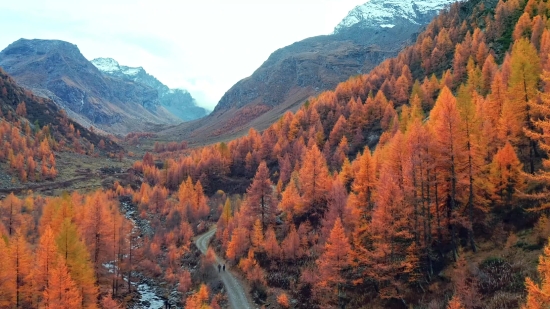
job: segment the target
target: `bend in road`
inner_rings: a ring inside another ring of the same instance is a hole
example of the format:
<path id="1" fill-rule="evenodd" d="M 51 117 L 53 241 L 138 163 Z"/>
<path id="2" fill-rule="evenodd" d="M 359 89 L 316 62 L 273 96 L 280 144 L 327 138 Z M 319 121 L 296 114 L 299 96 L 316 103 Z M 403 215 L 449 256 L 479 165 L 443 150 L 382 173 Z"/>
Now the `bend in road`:
<path id="1" fill-rule="evenodd" d="M 223 272 L 218 272 L 218 274 L 218 275 L 224 284 L 226 289 L 230 304 L 231 308 L 236 309 L 251 309 L 256 307 L 251 305 L 246 295 L 244 288 L 230 271 Z M 210 241 L 216 232 L 216 228 L 214 227 L 209 231 L 203 234 L 198 236 L 195 240 L 196 245 L 203 254 L 206 254 Z M 218 264 L 225 264 L 225 261 L 216 255 L 215 257 Z M 217 265 L 213 265 L 216 271 L 218 271 Z"/>

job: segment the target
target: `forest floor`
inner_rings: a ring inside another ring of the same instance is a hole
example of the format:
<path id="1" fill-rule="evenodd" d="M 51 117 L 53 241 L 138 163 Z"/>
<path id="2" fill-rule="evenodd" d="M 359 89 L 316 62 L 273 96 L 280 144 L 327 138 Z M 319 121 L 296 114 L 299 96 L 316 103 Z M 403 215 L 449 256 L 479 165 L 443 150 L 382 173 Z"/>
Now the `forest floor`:
<path id="1" fill-rule="evenodd" d="M 234 309 L 248 309 L 257 308 L 252 303 L 243 283 L 228 269 L 224 270 L 226 271 L 218 272 L 217 275 L 222 281 L 225 287 L 229 300 L 230 307 Z M 195 242 L 196 245 L 203 254 L 206 254 L 211 238 L 215 235 L 216 230 L 215 226 L 207 232 L 196 237 Z M 218 265 L 228 265 L 225 261 L 216 255 L 216 262 L 213 266 L 217 272 L 217 270 Z"/>

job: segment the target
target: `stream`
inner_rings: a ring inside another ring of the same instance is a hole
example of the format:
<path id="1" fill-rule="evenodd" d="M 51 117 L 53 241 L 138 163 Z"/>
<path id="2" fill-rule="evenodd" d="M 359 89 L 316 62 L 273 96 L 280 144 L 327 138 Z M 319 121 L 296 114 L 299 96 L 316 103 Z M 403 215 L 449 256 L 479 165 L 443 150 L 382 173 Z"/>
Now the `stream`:
<path id="1" fill-rule="evenodd" d="M 139 294 L 139 299 L 133 304 L 128 307 L 128 309 L 160 309 L 164 308 L 164 304 L 163 297 L 160 295 L 158 290 L 148 282 L 142 280 L 138 283 L 134 282 L 130 283 L 135 287 L 137 286 L 136 294 Z M 126 218 L 130 220 L 134 225 L 134 227 L 140 230 L 142 234 L 150 236 L 154 233 L 147 220 L 142 219 L 137 216 L 137 210 L 135 205 L 129 200 L 120 200 L 120 204 Z M 111 272 L 113 272 L 113 268 L 112 264 L 103 264 Z M 124 281 L 128 281 L 125 277 Z"/>

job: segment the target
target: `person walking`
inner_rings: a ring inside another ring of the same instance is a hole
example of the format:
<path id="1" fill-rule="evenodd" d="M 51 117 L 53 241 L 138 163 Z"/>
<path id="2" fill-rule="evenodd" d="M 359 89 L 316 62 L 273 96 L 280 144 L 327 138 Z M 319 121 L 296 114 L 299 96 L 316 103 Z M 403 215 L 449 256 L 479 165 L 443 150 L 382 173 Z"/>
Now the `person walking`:
<path id="1" fill-rule="evenodd" d="M 223 264 L 223 270 L 225 273 L 225 268 L 226 268 L 225 264 Z"/>
<path id="2" fill-rule="evenodd" d="M 221 270 L 221 264 L 218 264 L 218 272 L 222 271 Z"/>

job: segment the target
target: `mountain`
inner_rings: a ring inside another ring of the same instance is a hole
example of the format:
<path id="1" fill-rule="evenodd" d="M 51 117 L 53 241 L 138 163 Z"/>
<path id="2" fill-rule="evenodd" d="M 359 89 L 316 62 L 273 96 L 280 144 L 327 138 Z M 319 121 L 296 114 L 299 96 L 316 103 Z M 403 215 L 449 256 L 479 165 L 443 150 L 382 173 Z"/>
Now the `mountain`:
<path id="1" fill-rule="evenodd" d="M 66 115 L 52 100 L 34 95 L 33 93 L 17 84 L 15 80 L 0 68 L 0 121 L 12 122 L 11 126 L 18 126 L 17 122 L 28 122 L 32 127 L 36 131 L 46 126 L 50 126 L 50 133 L 57 142 L 64 141 L 70 148 L 71 137 L 66 133 L 68 127 L 72 126 L 80 132 L 81 143 L 86 144 L 93 144 L 97 147 L 102 139 L 107 140 L 103 137 L 70 119 L 68 119 Z M 109 140 L 105 144 L 105 150 L 113 152 L 123 150 L 120 146 Z M 16 112 L 17 108 L 23 102 L 26 110 L 21 116 Z"/>
<path id="2" fill-rule="evenodd" d="M 384 60 L 396 56 L 400 50 L 413 42 L 421 29 L 442 9 L 454 1 L 450 0 L 399 1 L 373 0 L 355 8 L 337 25 L 333 34 L 308 38 L 275 51 L 251 76 L 241 80 L 226 92 L 210 115 L 197 123 L 182 124 L 178 129 L 170 129 L 169 134 L 180 133 L 182 137 L 195 138 L 209 136 L 215 139 L 224 136 L 234 136 L 245 133 L 250 127 L 262 130 L 275 121 L 288 110 L 295 110 L 309 97 L 327 89 L 331 89 L 351 76 L 367 73 Z"/>
<path id="3" fill-rule="evenodd" d="M 37 95 L 49 98 L 67 111 L 68 115 L 86 127 L 93 126 L 108 132 L 124 134 L 133 131 L 151 130 L 159 125 L 172 124 L 181 122 L 160 104 L 157 91 L 149 86 L 126 79 L 104 75 L 90 62 L 81 54 L 77 46 L 67 42 L 56 40 L 33 40 L 21 39 L 7 46 L 0 54 L 0 66 L 20 84 L 33 91 Z"/>
<path id="4" fill-rule="evenodd" d="M 434 16 L 438 14 L 444 7 L 456 1 L 457 0 L 424 0 L 420 1 L 412 0 L 373 0 L 357 6 L 352 10 L 348 14 L 335 28 L 335 33 L 344 32 L 354 27 L 364 28 L 392 28 L 396 26 L 396 22 L 405 20 L 413 24 L 424 25 L 430 22 Z"/>
<path id="5" fill-rule="evenodd" d="M 207 110 L 197 105 L 195 100 L 187 90 L 183 89 L 171 89 L 156 78 L 148 73 L 141 67 L 134 67 L 122 66 L 115 60 L 111 58 L 96 58 L 90 62 L 99 69 L 103 73 L 109 76 L 115 77 L 143 84 L 157 90 L 160 103 L 163 107 L 182 120 L 189 121 L 203 117 L 209 114 Z"/>

